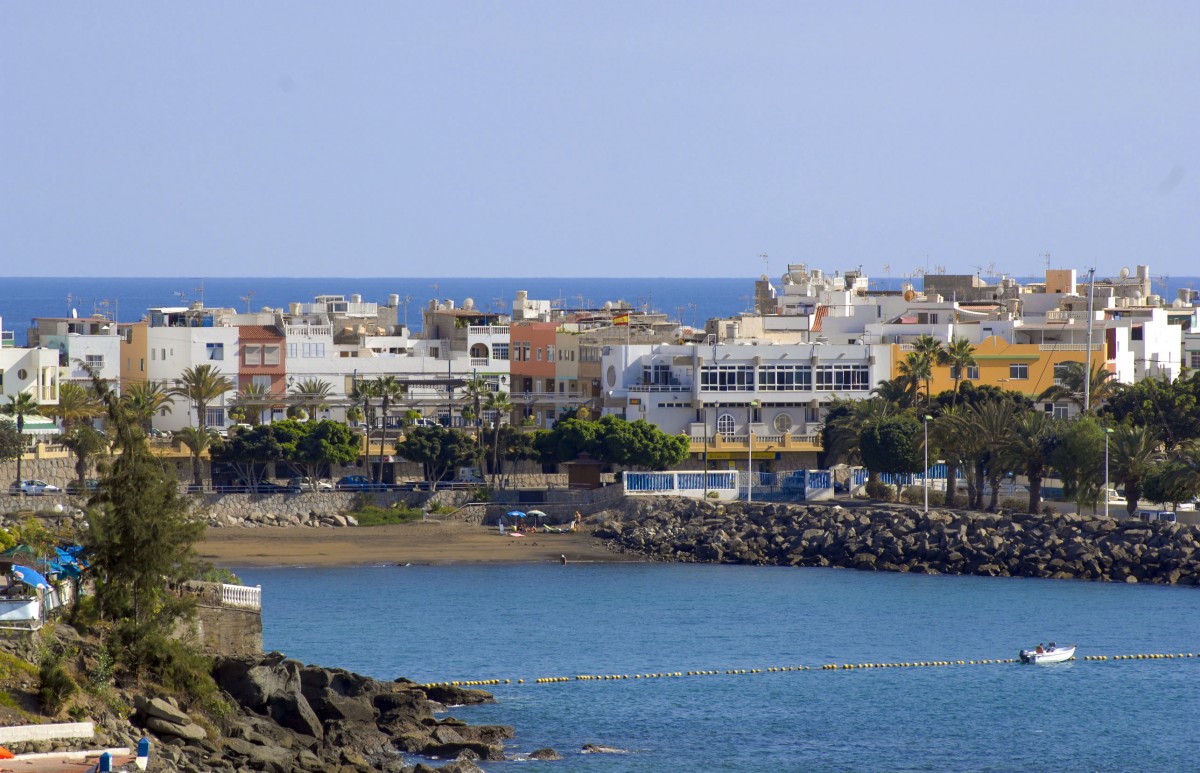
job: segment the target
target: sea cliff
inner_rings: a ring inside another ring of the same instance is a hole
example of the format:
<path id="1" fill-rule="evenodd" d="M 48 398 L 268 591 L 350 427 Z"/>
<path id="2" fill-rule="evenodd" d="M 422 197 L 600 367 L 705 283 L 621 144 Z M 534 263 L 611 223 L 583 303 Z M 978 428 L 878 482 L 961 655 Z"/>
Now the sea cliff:
<path id="1" fill-rule="evenodd" d="M 724 504 L 664 497 L 629 499 L 620 507 L 590 517 L 594 536 L 608 540 L 614 550 L 636 553 L 654 560 L 765 565 L 834 566 L 858 570 L 1012 576 L 1189 585 L 1200 585 L 1200 531 L 1194 526 L 1067 514 L 1053 516 L 967 512 L 880 505 Z"/>

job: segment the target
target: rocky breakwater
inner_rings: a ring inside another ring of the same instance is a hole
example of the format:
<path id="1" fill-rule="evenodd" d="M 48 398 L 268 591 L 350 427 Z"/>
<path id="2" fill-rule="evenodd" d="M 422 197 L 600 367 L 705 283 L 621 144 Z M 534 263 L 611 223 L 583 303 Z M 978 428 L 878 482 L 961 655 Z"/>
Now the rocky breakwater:
<path id="1" fill-rule="evenodd" d="M 877 571 L 1013 576 L 1190 585 L 1200 585 L 1200 529 L 1188 525 L 1107 519 L 1101 516 L 1000 514 L 935 510 L 925 513 L 916 507 L 715 503 L 668 498 L 627 499 L 623 507 L 591 517 L 594 536 L 608 540 L 615 550 L 638 553 L 657 560 L 768 565 L 831 566 Z"/>
<path id="2" fill-rule="evenodd" d="M 140 697 L 133 721 L 160 740 L 154 751 L 165 770 L 200 773 L 211 771 L 318 772 L 357 773 L 376 770 L 391 773 L 432 770 L 431 763 L 408 764 L 404 752 L 451 762 L 438 769 L 460 773 L 480 770 L 475 760 L 504 760 L 504 741 L 514 734 L 510 726 L 472 726 L 443 714 L 448 706 L 492 701 L 490 693 L 447 686 L 424 686 L 402 679 L 385 683 L 342 670 L 307 666 L 275 652 L 264 656 L 218 659 L 212 675 L 236 710 L 215 728 L 180 711 L 171 701 Z"/>

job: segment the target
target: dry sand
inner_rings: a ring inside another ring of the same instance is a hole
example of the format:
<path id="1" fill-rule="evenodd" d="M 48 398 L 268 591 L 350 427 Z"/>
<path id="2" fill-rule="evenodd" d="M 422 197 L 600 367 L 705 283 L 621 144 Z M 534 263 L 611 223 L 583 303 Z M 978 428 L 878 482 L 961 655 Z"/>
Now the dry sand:
<path id="1" fill-rule="evenodd" d="M 569 562 L 613 562 L 642 560 L 637 557 L 609 551 L 603 543 L 584 531 L 571 534 L 531 534 L 523 537 L 501 536 L 497 530 L 455 522 L 426 521 L 397 525 L 353 528 L 268 527 L 264 528 L 210 528 L 197 548 L 201 559 L 220 566 L 333 566 L 388 563 L 439 564 L 497 562 L 558 562 L 563 554 Z"/>

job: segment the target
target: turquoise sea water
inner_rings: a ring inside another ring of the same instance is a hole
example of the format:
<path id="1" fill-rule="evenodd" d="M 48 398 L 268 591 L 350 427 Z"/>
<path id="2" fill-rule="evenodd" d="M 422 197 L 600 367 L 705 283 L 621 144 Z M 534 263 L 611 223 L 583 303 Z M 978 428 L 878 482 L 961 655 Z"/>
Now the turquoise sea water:
<path id="1" fill-rule="evenodd" d="M 998 665 L 767 673 L 532 685 L 537 677 L 675 672 L 847 663 L 1011 658 L 1023 646 L 1051 640 L 1078 643 L 1082 655 L 1200 651 L 1200 589 L 1015 579 L 863 573 L 845 570 L 650 564 L 497 566 L 387 566 L 329 569 L 244 569 L 240 576 L 263 587 L 265 646 L 304 661 L 342 667 L 385 679 L 405 676 L 421 681 L 508 678 L 515 683 L 493 687 L 498 704 L 454 709 L 454 715 L 471 722 L 515 725 L 510 754 L 551 746 L 567 757 L 563 762 L 521 762 L 522 771 L 865 770 L 959 771 L 1108 770 L 1182 771 L 1200 769 L 1200 738 L 1190 727 L 1200 706 L 1200 659 L 1070 663 L 1056 666 Z M 585 742 L 629 750 L 621 755 L 579 755 Z M 489 770 L 511 770 L 516 763 L 490 763 Z"/>

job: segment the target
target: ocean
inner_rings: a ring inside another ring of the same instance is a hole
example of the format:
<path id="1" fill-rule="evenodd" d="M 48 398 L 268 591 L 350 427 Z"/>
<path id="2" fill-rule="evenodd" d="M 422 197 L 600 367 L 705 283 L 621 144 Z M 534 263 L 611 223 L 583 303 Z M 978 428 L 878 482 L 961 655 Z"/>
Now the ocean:
<path id="1" fill-rule="evenodd" d="M 483 311 L 510 313 L 517 290 L 527 290 L 531 299 L 550 300 L 565 308 L 596 308 L 608 301 L 624 300 L 635 308 L 657 311 L 691 326 L 702 326 L 707 318 L 735 314 L 753 307 L 754 280 L 719 278 L 344 278 L 75 278 L 11 278 L 0 281 L 0 316 L 5 330 L 13 330 L 18 345 L 25 345 L 30 320 L 36 317 L 104 314 L 124 322 L 139 321 L 150 307 L 187 305 L 198 300 L 211 307 L 258 310 L 265 307 L 286 309 L 291 302 L 308 302 L 323 294 L 361 295 L 364 301 L 386 304 L 391 293 L 401 297 L 400 319 L 415 332 L 421 330 L 421 310 L 432 299 L 451 299 L 460 305 L 469 297 Z"/>
<path id="2" fill-rule="evenodd" d="M 512 756 L 552 746 L 565 761 L 520 763 L 522 771 L 1031 771 L 1177 771 L 1198 769 L 1200 739 L 1189 727 L 1200 702 L 1200 658 L 1086 662 L 1083 655 L 1194 652 L 1200 648 L 1200 589 L 1048 580 L 869 573 L 835 569 L 651 564 L 486 565 L 239 569 L 245 582 L 263 585 L 264 647 L 307 662 L 350 669 L 382 679 L 407 677 L 420 681 L 507 679 L 512 683 L 489 687 L 498 703 L 452 710 L 467 722 L 513 724 Z M 1052 666 L 988 665 L 821 670 L 820 665 L 1016 658 L 1018 648 L 1052 640 L 1077 643 L 1079 661 Z M 629 676 L 621 679 L 538 684 L 536 679 L 583 674 Z M 618 748 L 622 754 L 581 754 L 588 742 Z M 506 761 L 484 765 L 490 771 L 513 769 Z M 718 675 L 686 676 L 688 671 L 719 671 Z M 811 671 L 770 670 L 811 665 Z M 683 677 L 634 677 L 671 672 Z"/>

